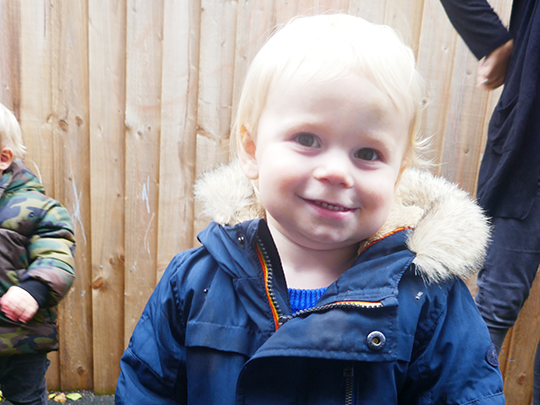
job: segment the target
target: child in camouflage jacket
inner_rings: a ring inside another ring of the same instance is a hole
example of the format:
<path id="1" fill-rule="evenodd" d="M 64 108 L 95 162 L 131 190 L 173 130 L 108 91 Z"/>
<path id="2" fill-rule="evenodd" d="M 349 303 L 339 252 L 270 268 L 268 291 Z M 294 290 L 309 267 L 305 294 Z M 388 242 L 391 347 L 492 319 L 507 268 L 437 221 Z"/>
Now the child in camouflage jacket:
<path id="1" fill-rule="evenodd" d="M 74 234 L 69 214 L 58 202 L 46 196 L 43 186 L 22 161 L 25 151 L 20 128 L 15 116 L 0 103 L 0 343 L 0 387 L 4 396 L 14 404 L 47 404 L 45 374 L 48 367 L 47 352 L 58 349 L 58 339 L 56 325 L 57 303 L 65 296 L 74 279 Z"/>

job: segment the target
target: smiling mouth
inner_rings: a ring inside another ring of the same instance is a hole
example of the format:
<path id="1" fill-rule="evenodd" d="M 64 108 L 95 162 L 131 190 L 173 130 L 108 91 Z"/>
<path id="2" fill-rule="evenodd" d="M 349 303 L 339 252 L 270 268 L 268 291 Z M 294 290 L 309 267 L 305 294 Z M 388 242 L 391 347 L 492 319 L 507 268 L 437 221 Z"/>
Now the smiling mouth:
<path id="1" fill-rule="evenodd" d="M 351 210 L 352 209 L 337 205 L 329 204 L 325 202 L 317 201 L 311 201 L 313 204 L 318 206 L 329 210 L 334 211 L 342 212 L 351 211 Z"/>

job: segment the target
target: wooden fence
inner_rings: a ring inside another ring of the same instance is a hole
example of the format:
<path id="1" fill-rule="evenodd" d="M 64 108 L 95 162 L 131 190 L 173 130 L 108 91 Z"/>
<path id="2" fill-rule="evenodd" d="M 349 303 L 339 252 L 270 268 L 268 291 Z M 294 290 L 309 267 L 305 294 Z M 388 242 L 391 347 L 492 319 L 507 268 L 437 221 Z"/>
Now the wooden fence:
<path id="1" fill-rule="evenodd" d="M 199 208 L 192 199 L 192 182 L 202 172 L 230 158 L 229 126 L 247 66 L 273 26 L 298 14 L 314 14 L 329 11 L 346 12 L 397 28 L 414 50 L 429 91 L 423 118 L 422 133 L 433 138 L 435 170 L 473 194 L 488 118 L 500 92 L 488 93 L 475 87 L 476 61 L 452 28 L 438 0 L 4 0 L 0 2 L 0 101 L 13 110 L 21 122 L 29 152 L 26 164 L 41 178 L 50 195 L 62 202 L 70 212 L 77 231 L 76 282 L 61 304 L 59 324 L 61 351 L 51 354 L 52 363 L 47 377 L 50 388 L 93 390 L 98 393 L 113 392 L 119 371 L 119 359 L 147 300 L 170 259 L 178 252 L 195 245 L 195 235 L 208 221 L 198 217 Z M 516 362 L 503 362 L 509 404 L 525 404 L 530 395 L 532 359 L 536 340 L 540 333 L 538 299 L 529 301 L 514 332 L 507 338 L 507 356 Z M 511 0 L 492 0 L 492 4 L 506 22 L 509 17 Z"/>

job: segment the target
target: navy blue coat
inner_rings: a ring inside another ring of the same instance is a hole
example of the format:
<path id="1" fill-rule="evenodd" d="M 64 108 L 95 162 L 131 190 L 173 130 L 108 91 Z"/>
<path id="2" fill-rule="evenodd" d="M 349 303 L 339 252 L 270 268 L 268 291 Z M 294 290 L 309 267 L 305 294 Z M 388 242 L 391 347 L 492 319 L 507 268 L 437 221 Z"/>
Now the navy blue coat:
<path id="1" fill-rule="evenodd" d="M 523 219 L 528 215 L 537 192 L 540 167 L 540 0 L 514 0 L 510 28 L 510 33 L 514 39 L 514 50 L 507 74 L 504 88 L 489 125 L 487 143 L 479 173 L 477 194 L 480 205 L 484 207 L 491 216 Z M 485 0 L 441 0 L 451 21 L 474 54 L 480 59 L 510 38 L 504 35 L 505 29 Z"/>
<path id="2" fill-rule="evenodd" d="M 415 254 L 405 246 L 408 230 L 397 231 L 371 245 L 360 254 L 354 265 L 329 287 L 313 310 L 291 317 L 287 288 L 276 249 L 265 221 L 258 219 L 231 226 L 223 226 L 212 223 L 199 236 L 202 247 L 181 253 L 171 262 L 144 310 L 121 362 L 121 371 L 116 394 L 116 404 L 220 404 L 325 404 L 504 404 L 501 376 L 497 366 L 497 359 L 486 328 L 464 283 L 457 276 L 438 283 L 427 283 L 417 273 L 413 261 Z"/>

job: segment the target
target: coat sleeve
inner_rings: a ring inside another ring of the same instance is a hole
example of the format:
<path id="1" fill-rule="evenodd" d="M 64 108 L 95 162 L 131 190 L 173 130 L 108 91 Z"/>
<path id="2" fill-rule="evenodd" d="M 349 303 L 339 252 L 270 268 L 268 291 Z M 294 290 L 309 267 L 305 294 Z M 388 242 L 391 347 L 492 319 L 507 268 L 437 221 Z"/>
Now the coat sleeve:
<path id="1" fill-rule="evenodd" d="M 477 59 L 481 59 L 488 54 L 511 39 L 511 35 L 501 22 L 498 16 L 486 0 L 440 0 L 450 21 L 460 36 Z"/>
<path id="2" fill-rule="evenodd" d="M 187 403 L 186 384 L 186 370 L 185 329 L 183 317 L 183 303 L 176 284 L 178 272 L 182 270 L 182 259 L 180 254 L 171 262 L 150 298 L 132 335 L 128 346 L 121 360 L 121 370 L 117 385 L 115 397 L 115 403 L 128 405 L 144 403 L 150 405 L 183 404 Z"/>
<path id="3" fill-rule="evenodd" d="M 435 297 L 429 304 L 425 315 L 418 328 L 416 339 L 416 353 L 409 368 L 403 403 L 413 404 L 436 403 L 445 403 L 487 405 L 501 405 L 505 403 L 503 392 L 503 381 L 498 366 L 498 360 L 495 348 L 491 342 L 487 328 L 465 284 L 460 280 L 454 280 L 448 290 L 444 285 L 440 288 Z"/>
<path id="4" fill-rule="evenodd" d="M 29 256 L 29 267 L 20 280 L 22 284 L 27 280 L 36 280 L 47 286 L 49 293 L 46 302 L 46 306 L 55 306 L 66 294 L 74 281 L 74 258 L 75 238 L 70 216 L 66 209 L 53 199 L 46 198 L 42 201 L 40 196 L 35 196 L 36 203 L 30 208 L 31 212 L 28 217 L 40 218 L 36 222 L 36 226 L 29 238 L 28 252 Z"/>

